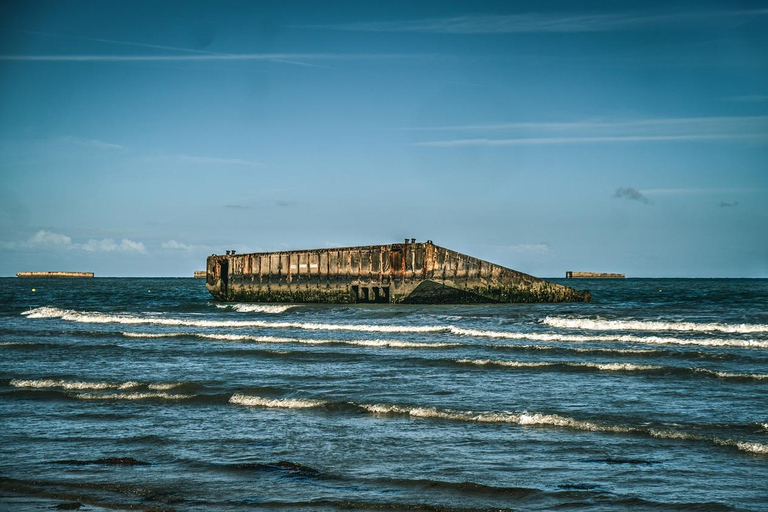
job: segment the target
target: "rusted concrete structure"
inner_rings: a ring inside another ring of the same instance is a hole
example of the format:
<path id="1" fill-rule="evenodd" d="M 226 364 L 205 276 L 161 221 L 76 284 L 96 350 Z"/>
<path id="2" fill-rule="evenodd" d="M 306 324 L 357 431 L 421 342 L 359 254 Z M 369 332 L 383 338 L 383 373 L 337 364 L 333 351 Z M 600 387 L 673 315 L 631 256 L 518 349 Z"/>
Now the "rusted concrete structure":
<path id="1" fill-rule="evenodd" d="M 194 271 L 194 278 L 205 278 L 207 277 L 207 273 L 204 269 L 203 271 Z"/>
<path id="2" fill-rule="evenodd" d="M 15 275 L 20 278 L 94 278 L 94 272 L 69 272 L 47 271 L 45 272 L 19 272 Z"/>
<path id="3" fill-rule="evenodd" d="M 206 288 L 218 299 L 228 301 L 328 303 L 403 303 L 436 304 L 442 303 L 557 302 L 591 301 L 591 294 L 544 280 L 434 245 L 431 241 L 419 244 L 413 239 L 401 244 L 244 254 L 211 255 L 207 260 Z"/>
<path id="4" fill-rule="evenodd" d="M 570 271 L 566 271 L 566 278 L 625 278 L 625 274 L 613 273 L 604 273 L 586 272 Z"/>

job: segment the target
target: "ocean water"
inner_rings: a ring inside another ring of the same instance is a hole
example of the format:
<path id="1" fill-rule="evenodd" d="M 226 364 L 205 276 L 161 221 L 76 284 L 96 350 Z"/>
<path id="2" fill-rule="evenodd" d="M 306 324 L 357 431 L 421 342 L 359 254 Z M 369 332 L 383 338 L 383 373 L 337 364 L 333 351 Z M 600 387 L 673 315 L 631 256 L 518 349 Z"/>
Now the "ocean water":
<path id="1" fill-rule="evenodd" d="M 594 303 L 448 306 L 222 304 L 212 300 L 200 279 L 145 279 L 37 280 L 0 278 L 0 510 L 43 510 L 81 505 L 81 510 L 341 510 L 768 510 L 768 280 L 625 279 L 568 281 L 570 285 L 592 291 Z"/>

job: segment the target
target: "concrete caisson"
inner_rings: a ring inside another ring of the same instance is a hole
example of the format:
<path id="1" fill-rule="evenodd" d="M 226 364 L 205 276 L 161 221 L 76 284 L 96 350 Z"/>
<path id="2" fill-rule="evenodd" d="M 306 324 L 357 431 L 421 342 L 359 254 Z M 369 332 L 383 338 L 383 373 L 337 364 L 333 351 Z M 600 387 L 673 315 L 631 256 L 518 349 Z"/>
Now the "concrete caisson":
<path id="1" fill-rule="evenodd" d="M 228 250 L 226 255 L 213 255 L 207 258 L 206 287 L 216 299 L 227 301 L 323 303 L 397 303 L 436 304 L 574 302 L 587 302 L 592 299 L 590 293 L 547 281 L 435 245 L 430 241 L 421 244 L 407 239 L 405 243 L 341 248 L 240 254 Z"/>

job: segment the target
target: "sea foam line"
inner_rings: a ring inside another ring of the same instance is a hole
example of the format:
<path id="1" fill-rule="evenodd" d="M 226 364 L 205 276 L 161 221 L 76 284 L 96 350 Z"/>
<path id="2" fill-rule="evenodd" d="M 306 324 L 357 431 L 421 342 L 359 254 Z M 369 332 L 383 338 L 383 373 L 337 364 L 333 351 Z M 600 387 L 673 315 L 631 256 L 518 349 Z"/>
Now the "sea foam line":
<path id="1" fill-rule="evenodd" d="M 330 324 L 307 322 L 272 322 L 260 320 L 199 320 L 147 317 L 140 317 L 128 315 L 112 315 L 96 312 L 80 312 L 72 310 L 64 310 L 53 307 L 41 307 L 21 313 L 29 318 L 60 318 L 64 320 L 83 323 L 89 323 L 106 324 L 111 323 L 140 325 L 145 324 L 154 325 L 203 327 L 228 327 L 233 328 L 246 327 L 291 328 L 310 330 L 334 330 L 368 332 L 390 332 L 395 333 L 438 332 L 447 330 L 446 326 L 413 326 L 391 325 L 347 324 Z"/>
<path id="2" fill-rule="evenodd" d="M 519 368 L 563 367 L 570 368 L 589 368 L 601 371 L 620 372 L 664 371 L 673 372 L 688 372 L 694 374 L 699 373 L 725 379 L 747 379 L 764 380 L 768 379 L 768 374 L 733 373 L 698 367 L 680 367 L 613 362 L 600 363 L 596 362 L 545 361 L 516 361 L 485 359 L 456 359 L 455 363 L 480 366 L 493 366 Z"/>
<path id="3" fill-rule="evenodd" d="M 764 444 L 688 433 L 679 431 L 607 424 L 602 422 L 577 419 L 556 414 L 499 412 L 483 412 L 461 411 L 431 407 L 412 407 L 389 404 L 357 404 L 352 401 L 343 404 L 374 415 L 403 415 L 418 419 L 435 419 L 462 422 L 493 423 L 502 423 L 521 426 L 533 426 L 552 427 L 601 433 L 645 435 L 653 438 L 704 441 L 723 446 L 733 447 L 743 451 L 758 454 L 768 454 L 768 444 Z M 331 405 L 328 401 L 290 398 L 278 399 L 247 395 L 236 393 L 229 400 L 231 404 L 269 408 L 292 409 L 308 409 Z"/>
<path id="4" fill-rule="evenodd" d="M 60 318 L 67 321 L 102 324 L 111 323 L 141 325 L 185 326 L 207 328 L 221 327 L 226 328 L 245 328 L 250 327 L 265 328 L 315 330 L 326 331 L 347 331 L 381 333 L 429 333 L 445 332 L 462 336 L 554 342 L 620 342 L 654 344 L 757 348 L 768 348 L 768 341 L 732 339 L 684 339 L 672 337 L 647 337 L 628 335 L 575 335 L 552 333 L 531 333 L 469 329 L 448 325 L 415 326 L 401 325 L 355 324 L 335 324 L 304 322 L 273 322 L 261 320 L 204 320 L 132 316 L 128 315 L 110 315 L 96 312 L 90 313 L 67 310 L 51 307 L 41 307 L 22 313 L 29 318 Z"/>
<path id="5" fill-rule="evenodd" d="M 248 313 L 280 314 L 299 306 L 294 304 L 286 305 L 263 304 L 241 303 L 235 303 L 233 304 L 216 304 L 216 307 L 222 309 L 232 309 L 239 312 Z"/>
<path id="6" fill-rule="evenodd" d="M 14 387 L 23 388 L 58 388 L 68 390 L 97 390 L 120 389 L 128 389 L 141 386 L 141 383 L 134 381 L 130 381 L 122 383 L 111 383 L 102 381 L 98 382 L 76 381 L 68 381 L 57 379 L 12 379 L 9 384 Z"/>
<path id="7" fill-rule="evenodd" d="M 132 393 L 105 393 L 101 394 L 91 393 L 80 393 L 75 395 L 75 398 L 87 400 L 134 400 L 155 399 L 178 400 L 193 398 L 196 395 L 178 394 L 173 394 L 161 392 L 148 393 L 144 392 L 136 392 Z"/>
<path id="8" fill-rule="evenodd" d="M 715 331 L 727 333 L 753 333 L 768 332 L 768 325 L 760 324 L 735 324 L 680 322 L 622 320 L 601 320 L 553 317 L 547 316 L 542 322 L 547 325 L 558 328 L 570 329 L 593 330 L 603 331 L 608 330 L 635 331 L 687 331 L 702 332 Z"/>
<path id="9" fill-rule="evenodd" d="M 319 407 L 327 404 L 327 402 L 307 399 L 294 399 L 290 398 L 278 399 L 253 396 L 236 393 L 229 398 L 229 403 L 240 405 L 268 408 L 291 409 L 299 409 Z"/>
<path id="10" fill-rule="evenodd" d="M 153 338 L 176 337 L 182 336 L 216 340 L 238 342 L 277 343 L 290 343 L 314 345 L 324 345 L 329 344 L 362 346 L 366 347 L 415 348 L 442 348 L 463 345 L 459 343 L 439 342 L 413 342 L 397 340 L 384 340 L 380 339 L 360 340 L 314 339 L 292 338 L 283 337 L 230 334 L 180 333 L 138 333 L 124 332 L 121 334 L 128 337 L 145 338 Z"/>
<path id="11" fill-rule="evenodd" d="M 527 362 L 485 359 L 457 359 L 456 363 L 483 366 L 500 366 L 522 368 L 559 367 L 590 368 L 605 371 L 643 371 L 662 370 L 667 367 L 656 365 L 648 365 L 625 363 L 604 363 L 582 362 L 567 362 L 545 361 Z"/>
<path id="12" fill-rule="evenodd" d="M 149 389 L 154 390 L 168 390 L 184 385 L 180 382 L 164 383 L 152 383 L 146 384 L 135 381 L 130 381 L 119 383 L 100 381 L 95 382 L 91 381 L 69 381 L 61 379 L 12 379 L 9 383 L 12 387 L 37 389 L 46 388 L 57 388 L 67 390 L 125 390 L 145 386 Z"/>

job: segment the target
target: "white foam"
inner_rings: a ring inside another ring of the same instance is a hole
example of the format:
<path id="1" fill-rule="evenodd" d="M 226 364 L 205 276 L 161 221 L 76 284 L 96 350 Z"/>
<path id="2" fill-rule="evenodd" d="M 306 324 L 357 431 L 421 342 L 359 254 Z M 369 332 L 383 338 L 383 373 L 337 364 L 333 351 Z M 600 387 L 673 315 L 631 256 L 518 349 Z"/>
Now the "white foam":
<path id="1" fill-rule="evenodd" d="M 11 341 L 9 342 L 0 342 L 0 346 L 12 346 L 25 345 L 29 345 L 32 343 L 25 342 L 21 342 Z"/>
<path id="2" fill-rule="evenodd" d="M 627 363 L 602 363 L 580 362 L 559 362 L 555 361 L 535 362 L 526 362 L 499 360 L 483 359 L 459 359 L 455 361 L 460 364 L 489 365 L 524 368 L 553 367 L 557 366 L 593 368 L 603 371 L 645 371 L 662 369 L 665 367 L 654 365 L 643 365 Z"/>
<path id="3" fill-rule="evenodd" d="M 555 333 L 529 333 L 468 329 L 447 325 L 416 326 L 402 325 L 358 324 L 336 324 L 305 322 L 273 322 L 262 320 L 200 320 L 185 318 L 165 318 L 124 315 L 112 315 L 96 312 L 88 313 L 49 307 L 43 307 L 22 313 L 30 318 L 60 318 L 67 321 L 86 323 L 111 323 L 139 325 L 185 326 L 207 328 L 251 328 L 295 329 L 329 331 L 348 331 L 382 333 L 408 333 L 449 332 L 455 335 L 553 342 L 616 342 L 708 346 L 727 346 L 751 348 L 768 348 L 768 341 L 733 339 L 687 339 L 683 338 L 627 335 L 571 335 Z M 183 336 L 188 334 L 135 333 L 127 336 L 140 337 L 148 337 Z M 547 317 L 546 321 L 580 322 L 584 320 L 554 319 Z"/>
<path id="4" fill-rule="evenodd" d="M 107 382 L 91 382 L 69 381 L 50 379 L 40 379 L 36 380 L 28 379 L 14 379 L 9 382 L 11 386 L 22 388 L 59 388 L 69 390 L 97 390 L 116 389 L 121 385 Z"/>
<path id="5" fill-rule="evenodd" d="M 159 392 L 151 393 L 144 393 L 137 392 L 133 393 L 104 393 L 102 394 L 86 393 L 75 394 L 76 398 L 88 400 L 132 400 L 155 399 L 179 400 L 192 398 L 195 395 L 173 394 Z"/>
<path id="6" fill-rule="evenodd" d="M 123 332 L 123 336 L 141 338 L 158 338 L 184 336 L 225 341 L 240 342 L 275 343 L 293 343 L 314 345 L 339 344 L 372 347 L 407 348 L 440 348 L 463 345 L 461 343 L 441 342 L 414 342 L 398 340 L 384 340 L 380 339 L 362 340 L 313 339 L 307 339 L 269 336 L 258 336 L 234 334 L 211 334 L 187 332 L 181 333 L 177 332 L 164 334 Z"/>
<path id="7" fill-rule="evenodd" d="M 273 399 L 262 397 L 245 395 L 237 393 L 230 397 L 229 402 L 235 404 L 247 406 L 252 406 L 268 408 L 275 408 L 298 409 L 319 407 L 327 402 L 307 399 L 294 399 L 290 398 L 282 399 Z"/>
<path id="8" fill-rule="evenodd" d="M 250 327 L 279 328 L 288 328 L 310 330 L 315 330 L 402 333 L 431 332 L 445 331 L 448 327 L 442 326 L 373 325 L 369 324 L 331 324 L 307 322 L 272 322 L 261 320 L 201 320 L 170 318 L 161 318 L 126 315 L 113 315 L 96 312 L 81 312 L 50 307 L 42 307 L 21 313 L 29 318 L 39 319 L 46 318 L 60 318 L 67 321 L 103 324 L 111 323 L 137 325 L 152 325 L 237 328 Z"/>
<path id="9" fill-rule="evenodd" d="M 255 313 L 278 314 L 282 313 L 299 306 L 293 304 L 287 305 L 265 304 L 241 303 L 235 303 L 233 304 L 217 304 L 216 307 L 223 309 L 233 309 L 236 311 L 246 313 Z"/>
<path id="10" fill-rule="evenodd" d="M 750 379 L 763 380 L 768 379 L 768 374 L 756 374 L 738 373 L 734 373 L 719 371 L 703 368 L 693 368 L 692 370 L 696 372 L 710 374 L 722 378 L 731 378 Z"/>
<path id="11" fill-rule="evenodd" d="M 746 452 L 758 454 L 768 454 L 768 444 L 735 440 L 734 439 L 713 437 L 670 430 L 662 430 L 650 429 L 649 432 L 652 437 L 664 439 L 677 439 L 699 441 L 707 441 L 722 446 L 733 447 Z"/>
<path id="12" fill-rule="evenodd" d="M 760 324 L 735 324 L 680 322 L 652 321 L 603 320 L 551 317 L 547 316 L 542 322 L 547 325 L 558 328 L 570 329 L 593 330 L 603 331 L 608 330 L 633 331 L 684 331 L 707 332 L 715 331 L 729 333 L 753 333 L 768 332 L 768 325 Z"/>
<path id="13" fill-rule="evenodd" d="M 185 383 L 178 382 L 173 383 L 158 383 L 150 384 L 146 387 L 151 390 L 169 390 L 183 385 Z"/>
<path id="14" fill-rule="evenodd" d="M 628 343 L 636 343 L 657 345 L 685 345 L 702 346 L 758 348 L 768 348 L 768 341 L 712 338 L 706 339 L 692 339 L 672 337 L 645 336 L 629 335 L 580 335 L 556 333 L 538 333 L 516 332 L 469 329 L 454 327 L 447 328 L 451 334 L 475 337 L 483 337 L 550 342 L 568 342 L 583 343 L 602 342 L 613 343 L 617 342 Z M 513 347 L 516 345 L 506 345 L 506 347 Z"/>
<path id="15" fill-rule="evenodd" d="M 68 381 L 60 379 L 14 379 L 9 382 L 11 386 L 22 388 L 57 388 L 67 390 L 125 390 L 143 386 L 146 384 L 136 381 L 128 381 L 120 383 L 116 383 L 101 381 L 96 382 L 80 381 Z M 180 383 L 154 383 L 146 385 L 146 388 L 157 390 L 171 389 L 182 384 Z"/>

